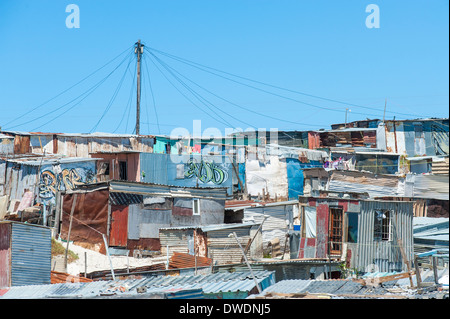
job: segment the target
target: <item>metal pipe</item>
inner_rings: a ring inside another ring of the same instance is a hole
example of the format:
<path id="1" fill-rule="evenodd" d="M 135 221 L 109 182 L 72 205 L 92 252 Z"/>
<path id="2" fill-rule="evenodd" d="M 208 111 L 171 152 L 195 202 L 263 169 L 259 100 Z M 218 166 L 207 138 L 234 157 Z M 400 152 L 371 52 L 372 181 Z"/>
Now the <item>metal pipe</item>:
<path id="1" fill-rule="evenodd" d="M 239 241 L 238 240 L 237 236 L 235 232 L 228 234 L 228 237 L 234 236 L 238 245 L 242 252 L 246 263 L 248 268 L 249 268 L 251 274 L 255 283 L 259 293 L 261 293 L 262 292 L 260 287 L 257 281 L 255 276 L 254 275 L 253 271 L 249 263 L 245 253 Z"/>

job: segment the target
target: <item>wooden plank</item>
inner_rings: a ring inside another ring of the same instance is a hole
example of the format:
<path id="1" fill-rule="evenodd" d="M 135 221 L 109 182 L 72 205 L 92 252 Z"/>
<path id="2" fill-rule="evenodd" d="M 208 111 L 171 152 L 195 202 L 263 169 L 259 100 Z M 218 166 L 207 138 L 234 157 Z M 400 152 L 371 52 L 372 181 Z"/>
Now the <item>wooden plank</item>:
<path id="1" fill-rule="evenodd" d="M 411 273 L 411 269 L 409 261 L 408 261 L 405 253 L 403 248 L 402 241 L 401 239 L 398 239 L 398 243 L 401 253 L 403 260 L 407 267 L 409 275 L 410 282 L 410 286 L 411 288 L 414 287 L 414 286 Z"/>
<path id="2" fill-rule="evenodd" d="M 362 279 L 353 279 L 353 281 L 361 284 L 365 286 L 370 285 L 378 285 L 378 284 L 390 281 L 397 280 L 405 278 L 410 277 L 415 274 L 415 270 L 410 272 L 406 272 L 387 276 L 379 277 L 370 277 Z"/>
<path id="3" fill-rule="evenodd" d="M 70 214 L 70 218 L 68 234 L 67 239 L 67 246 L 66 248 L 64 261 L 65 261 L 65 270 L 67 273 L 67 258 L 69 247 L 70 239 L 70 235 L 72 226 L 73 216 L 74 211 L 78 195 L 79 194 L 75 194 L 74 196 Z"/>

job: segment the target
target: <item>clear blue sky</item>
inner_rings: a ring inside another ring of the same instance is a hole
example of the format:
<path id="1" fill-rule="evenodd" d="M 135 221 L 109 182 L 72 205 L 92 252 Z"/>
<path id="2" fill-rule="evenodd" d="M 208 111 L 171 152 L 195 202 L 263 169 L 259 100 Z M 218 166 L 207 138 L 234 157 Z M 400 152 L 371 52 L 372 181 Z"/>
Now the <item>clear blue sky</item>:
<path id="1" fill-rule="evenodd" d="M 172 1 L 0 0 L 0 126 L 5 130 L 78 133 L 99 132 L 132 133 L 135 125 L 136 94 L 133 85 L 135 58 L 131 47 L 140 38 L 149 50 L 155 49 L 225 72 L 217 76 L 163 55 L 157 55 L 178 78 L 185 82 L 185 87 L 150 55 L 149 51 L 144 51 L 141 114 L 141 134 L 169 134 L 176 126 L 192 130 L 193 120 L 202 120 L 202 129 L 214 127 L 225 133 L 225 127 L 249 128 L 277 128 L 281 130 L 303 130 L 329 128 L 332 123 L 344 123 L 346 107 L 349 121 L 383 117 L 384 104 L 387 99 L 387 118 L 448 117 L 449 91 L 449 4 L 447 0 L 417 1 L 346 0 L 342 1 L 208 0 Z M 66 25 L 66 6 L 73 3 L 79 6 L 81 27 L 68 29 Z M 366 6 L 372 3 L 379 6 L 380 28 L 366 28 Z M 125 53 L 64 94 L 59 94 L 118 56 L 121 52 Z M 239 76 L 290 90 L 282 90 L 232 76 Z M 92 92 L 88 91 L 118 66 L 116 70 Z"/>

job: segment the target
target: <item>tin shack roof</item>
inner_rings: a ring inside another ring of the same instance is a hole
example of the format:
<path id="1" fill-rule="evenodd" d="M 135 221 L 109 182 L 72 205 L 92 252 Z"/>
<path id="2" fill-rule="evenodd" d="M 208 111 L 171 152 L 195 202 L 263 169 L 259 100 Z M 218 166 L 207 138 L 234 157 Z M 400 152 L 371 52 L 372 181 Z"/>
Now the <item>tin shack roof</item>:
<path id="1" fill-rule="evenodd" d="M 68 157 L 61 155 L 56 155 L 52 154 L 46 155 L 30 154 L 26 155 L 20 154 L 20 155 L 4 157 L 2 159 L 7 161 L 24 165 L 35 166 L 54 164 L 59 164 L 80 162 L 93 161 L 98 161 L 98 158 L 78 157 Z"/>
<path id="2" fill-rule="evenodd" d="M 226 200 L 227 198 L 227 188 L 221 187 L 189 187 L 170 185 L 166 185 L 151 183 L 128 181 L 112 180 L 103 182 L 80 185 L 69 193 L 90 191 L 107 188 L 113 193 L 118 193 L 137 194 L 149 196 L 176 197 L 201 198 L 208 198 Z"/>
<path id="3" fill-rule="evenodd" d="M 145 294 L 162 294 L 169 295 L 175 292 L 192 291 L 194 290 L 201 291 L 205 294 L 217 294 L 225 292 L 249 292 L 256 287 L 251 272 L 238 272 L 228 273 L 220 272 L 215 274 L 201 275 L 175 276 L 154 276 L 137 279 L 67 283 L 14 287 L 0 289 L 0 299 L 34 299 L 57 298 L 84 299 L 82 298 L 101 298 L 107 296 L 115 298 L 135 298 L 144 295 L 138 291 L 145 291 Z M 258 283 L 263 283 L 266 285 L 274 283 L 274 271 L 254 271 L 253 273 Z M 203 298 L 197 293 L 197 298 Z M 185 298 L 193 297 L 188 294 Z M 178 296 L 182 298 L 182 294 Z"/>

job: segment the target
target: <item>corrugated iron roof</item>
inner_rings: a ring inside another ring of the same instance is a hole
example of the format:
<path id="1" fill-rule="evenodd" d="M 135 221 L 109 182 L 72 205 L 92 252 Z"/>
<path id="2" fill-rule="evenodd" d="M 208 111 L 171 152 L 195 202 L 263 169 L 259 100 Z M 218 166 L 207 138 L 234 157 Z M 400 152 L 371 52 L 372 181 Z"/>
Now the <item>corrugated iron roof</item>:
<path id="1" fill-rule="evenodd" d="M 294 205 L 298 204 L 298 200 L 282 201 L 274 202 L 252 201 L 254 200 L 231 200 L 225 202 L 225 209 L 228 210 L 239 210 L 247 208 L 258 207 L 270 207 L 277 206 Z"/>
<path id="2" fill-rule="evenodd" d="M 387 290 L 382 287 L 366 287 L 359 283 L 349 280 L 305 280 L 295 279 L 293 280 L 282 280 L 263 290 L 260 296 L 272 293 L 279 294 L 322 294 L 338 295 L 351 294 L 359 294 L 363 295 L 370 294 L 386 294 Z"/>
<path id="3" fill-rule="evenodd" d="M 26 299 L 59 298 L 94 298 L 106 294 L 115 294 L 118 296 L 127 296 L 140 295 L 137 291 L 137 287 L 145 287 L 147 293 L 167 293 L 179 291 L 189 291 L 197 289 L 202 289 L 204 293 L 211 294 L 226 292 L 247 292 L 251 290 L 256 286 L 250 272 L 235 272 L 233 273 L 220 273 L 205 275 L 177 276 L 158 276 L 140 279 L 131 279 L 111 281 L 102 281 L 71 283 L 64 283 L 48 285 L 36 285 L 30 286 L 12 287 L 4 289 L 0 299 Z M 274 271 L 254 271 L 253 273 L 259 283 L 274 275 Z"/>
<path id="4" fill-rule="evenodd" d="M 44 156 L 40 155 L 36 155 L 31 155 L 25 156 L 21 155 L 13 158 L 9 157 L 7 158 L 8 162 L 17 163 L 24 165 L 37 166 L 42 165 L 72 163 L 77 162 L 96 161 L 101 159 L 96 158 L 80 157 L 68 157 L 61 155 L 46 155 Z"/>
<path id="5" fill-rule="evenodd" d="M 243 223 L 224 224 L 202 225 L 191 225 L 183 226 L 163 227 L 159 229 L 162 230 L 177 230 L 196 229 L 200 229 L 204 232 L 219 230 L 229 229 L 254 226 L 259 224 L 251 222 L 245 222 Z"/>
<path id="6" fill-rule="evenodd" d="M 139 204 L 143 202 L 143 195 L 135 194 L 113 192 L 112 192 L 108 194 L 112 205 L 124 205 Z"/>

